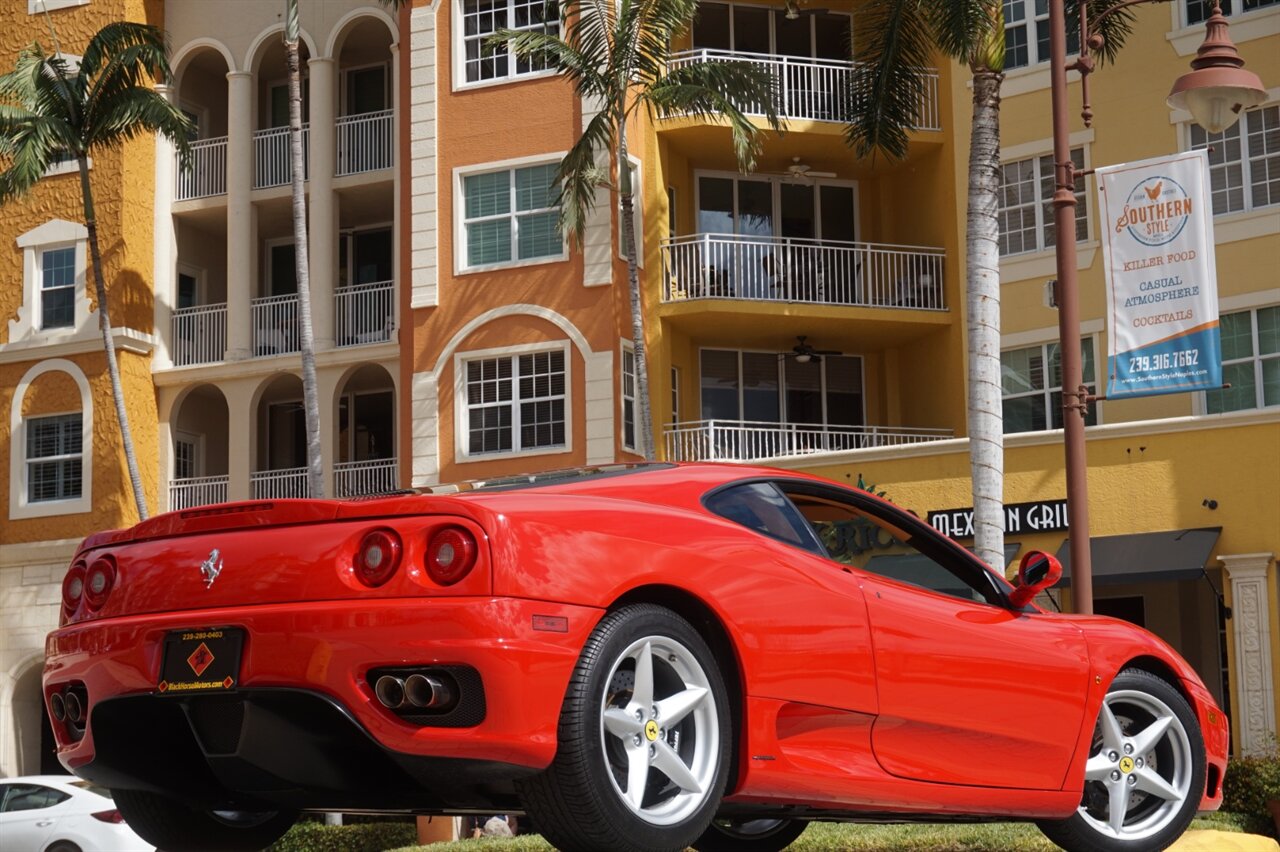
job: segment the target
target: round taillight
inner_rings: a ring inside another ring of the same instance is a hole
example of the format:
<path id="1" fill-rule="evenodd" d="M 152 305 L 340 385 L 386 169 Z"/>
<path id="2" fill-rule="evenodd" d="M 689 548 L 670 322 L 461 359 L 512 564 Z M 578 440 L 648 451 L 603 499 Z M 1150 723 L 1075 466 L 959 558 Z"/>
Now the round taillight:
<path id="1" fill-rule="evenodd" d="M 377 587 L 387 583 L 398 567 L 401 556 L 401 543 L 399 537 L 394 531 L 378 529 L 367 533 L 362 540 L 355 556 L 354 565 L 356 573 L 363 584 L 372 587 Z"/>
<path id="2" fill-rule="evenodd" d="M 100 557 L 90 565 L 85 576 L 84 585 L 84 595 L 87 602 L 92 609 L 97 609 L 101 607 L 112 590 L 116 576 L 116 568 L 113 560 L 107 557 Z"/>
<path id="3" fill-rule="evenodd" d="M 72 565 L 65 576 L 62 587 L 62 594 L 64 606 L 68 613 L 74 613 L 83 597 L 86 565 L 80 560 Z"/>
<path id="4" fill-rule="evenodd" d="M 456 583 L 466 576 L 476 562 L 478 549 L 474 536 L 463 527 L 446 527 L 435 532 L 429 540 L 425 557 L 425 568 L 434 582 L 446 586 Z"/>

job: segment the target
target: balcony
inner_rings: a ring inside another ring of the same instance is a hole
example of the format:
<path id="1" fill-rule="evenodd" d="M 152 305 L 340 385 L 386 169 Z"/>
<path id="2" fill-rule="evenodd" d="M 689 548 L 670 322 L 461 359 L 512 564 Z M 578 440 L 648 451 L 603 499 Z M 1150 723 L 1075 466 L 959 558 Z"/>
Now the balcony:
<path id="1" fill-rule="evenodd" d="M 672 70 L 695 63 L 722 61 L 737 61 L 750 63 L 766 69 L 777 82 L 780 116 L 785 119 L 845 123 L 849 118 L 852 99 L 863 85 L 867 67 L 861 63 L 828 59 L 820 59 L 704 48 L 674 53 L 669 64 Z M 941 131 L 939 111 L 939 79 L 937 70 L 923 68 L 919 71 L 923 85 L 917 130 Z M 764 115 L 761 104 L 742 103 L 738 107 L 749 115 Z"/>
<path id="2" fill-rule="evenodd" d="M 335 292 L 335 344 L 341 347 L 381 343 L 391 341 L 394 327 L 393 281 L 383 281 L 355 285 L 341 288 Z"/>
<path id="3" fill-rule="evenodd" d="M 227 502 L 229 477 L 225 475 L 172 479 L 169 484 L 169 510 L 174 511 Z"/>
<path id="4" fill-rule="evenodd" d="M 188 167 L 183 168 L 180 162 L 175 164 L 176 184 L 174 200 L 182 201 L 226 194 L 227 168 L 226 160 L 227 136 L 198 140 L 191 144 L 191 159 Z"/>
<path id="5" fill-rule="evenodd" d="M 255 156 L 254 189 L 260 189 L 290 184 L 292 177 L 289 128 L 285 126 L 260 130 L 253 132 L 253 141 Z M 309 176 L 309 125 L 303 125 L 302 132 L 304 179 Z"/>
<path id="6" fill-rule="evenodd" d="M 335 495 L 340 498 L 346 498 L 386 493 L 396 490 L 398 481 L 398 469 L 397 458 L 338 463 L 334 465 L 334 485 Z"/>
<path id="7" fill-rule="evenodd" d="M 308 468 L 304 466 L 277 470 L 255 471 L 250 474 L 250 499 L 273 499 L 304 498 L 308 496 L 307 478 Z"/>
<path id="8" fill-rule="evenodd" d="M 953 430 L 888 426 L 849 426 L 718 420 L 679 422 L 666 430 L 666 461 L 731 461 L 742 462 L 802 456 L 867 448 L 905 445 L 953 438 Z"/>
<path id="9" fill-rule="evenodd" d="M 296 293 L 275 296 L 255 298 L 251 301 L 252 323 L 252 351 L 255 356 L 267 356 L 300 352 L 298 308 L 299 301 Z"/>
<path id="10" fill-rule="evenodd" d="M 897 308 L 928 311 L 946 311 L 942 274 L 944 251 L 938 248 L 778 237 L 756 237 L 727 234 L 697 234 L 663 242 L 663 301 L 667 303 L 703 299 L 743 300 L 840 306 Z"/>
<path id="11" fill-rule="evenodd" d="M 341 176 L 391 168 L 393 164 L 394 136 L 393 112 L 389 110 L 341 117 L 336 120 L 337 137 L 337 162 L 336 175 Z"/>
<path id="12" fill-rule="evenodd" d="M 174 366 L 178 367 L 221 362 L 225 357 L 227 328 L 227 308 L 225 303 L 176 309 L 172 315 L 172 357 Z"/>

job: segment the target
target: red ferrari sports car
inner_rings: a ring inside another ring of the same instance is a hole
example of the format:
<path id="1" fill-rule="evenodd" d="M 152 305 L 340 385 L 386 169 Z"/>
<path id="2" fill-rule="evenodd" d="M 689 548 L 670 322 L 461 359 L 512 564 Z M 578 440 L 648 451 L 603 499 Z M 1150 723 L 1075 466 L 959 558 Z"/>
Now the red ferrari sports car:
<path id="1" fill-rule="evenodd" d="M 1218 808 L 1228 743 L 1228 723 L 1191 667 L 1157 637 L 1117 620 L 1046 613 L 1032 602 L 1062 571 L 1048 554 L 1029 553 L 1014 585 L 918 518 L 865 492 L 799 473 L 737 466 L 644 464 L 590 468 L 356 500 L 247 502 L 176 512 L 86 539 L 64 579 L 62 626 L 48 637 L 43 689 L 64 766 L 114 791 L 119 809 L 136 832 L 164 849 L 259 849 L 283 834 L 301 810 L 528 814 L 536 829 L 559 848 L 590 850 L 782 850 L 813 820 L 937 821 L 1032 820 L 1063 848 L 1087 850 L 1159 850 L 1177 838 L 1196 811 Z"/>

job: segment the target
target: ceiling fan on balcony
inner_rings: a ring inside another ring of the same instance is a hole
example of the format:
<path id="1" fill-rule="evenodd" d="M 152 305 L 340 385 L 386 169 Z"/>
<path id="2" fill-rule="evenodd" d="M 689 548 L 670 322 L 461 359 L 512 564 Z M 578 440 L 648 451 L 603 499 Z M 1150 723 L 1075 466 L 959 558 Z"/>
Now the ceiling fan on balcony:
<path id="1" fill-rule="evenodd" d="M 792 163 L 787 166 L 785 173 L 794 180 L 810 181 L 814 178 L 832 178 L 836 177 L 836 172 L 818 171 L 814 171 L 811 166 L 802 162 L 799 156 L 792 157 Z"/>
<path id="2" fill-rule="evenodd" d="M 802 335 L 796 337 L 798 342 L 790 352 L 778 352 L 779 358 L 794 357 L 797 363 L 816 363 L 821 362 L 823 356 L 836 356 L 844 354 L 838 350 L 823 350 L 817 349 L 811 344 L 807 342 L 806 336 Z"/>

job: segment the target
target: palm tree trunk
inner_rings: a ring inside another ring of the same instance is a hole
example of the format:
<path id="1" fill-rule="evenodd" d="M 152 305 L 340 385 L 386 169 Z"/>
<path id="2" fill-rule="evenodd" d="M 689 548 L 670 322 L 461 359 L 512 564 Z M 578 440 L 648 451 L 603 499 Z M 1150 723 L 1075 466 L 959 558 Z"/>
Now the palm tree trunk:
<path id="1" fill-rule="evenodd" d="M 646 460 L 656 459 L 653 431 L 643 312 L 638 274 L 637 251 L 634 227 L 634 191 L 629 159 L 625 123 L 620 126 L 618 158 L 623 248 L 628 267 L 628 287 L 631 315 L 631 324 L 635 366 L 635 413 L 637 448 Z"/>
<path id="2" fill-rule="evenodd" d="M 139 520 L 147 520 L 149 514 L 135 453 L 109 315 L 108 305 L 89 172 L 87 155 L 81 154 L 78 159 L 82 196 L 86 222 L 100 326 L 122 444 Z M 86 452 L 92 454 L 90 447 Z"/>
<path id="3" fill-rule="evenodd" d="M 969 376 L 968 381 L 968 425 L 974 513 L 975 551 L 980 558 L 1003 573 L 1005 568 L 1003 514 L 1003 430 L 1000 370 L 1000 288 L 998 239 L 999 137 L 1000 86 L 1004 74 L 988 69 L 975 68 L 973 82 L 973 113 L 969 160 L 966 253 Z"/>
<path id="4" fill-rule="evenodd" d="M 308 493 L 313 498 L 324 498 L 324 479 L 321 450 L 319 405 L 315 358 L 314 332 L 312 323 L 309 278 L 309 262 L 306 221 L 306 203 L 304 191 L 305 168 L 302 141 L 301 78 L 299 48 L 296 32 L 297 0 L 289 0 L 289 13 L 293 21 L 293 37 L 285 40 L 288 71 L 292 205 L 297 282 L 298 310 L 307 453 L 307 471 Z"/>

